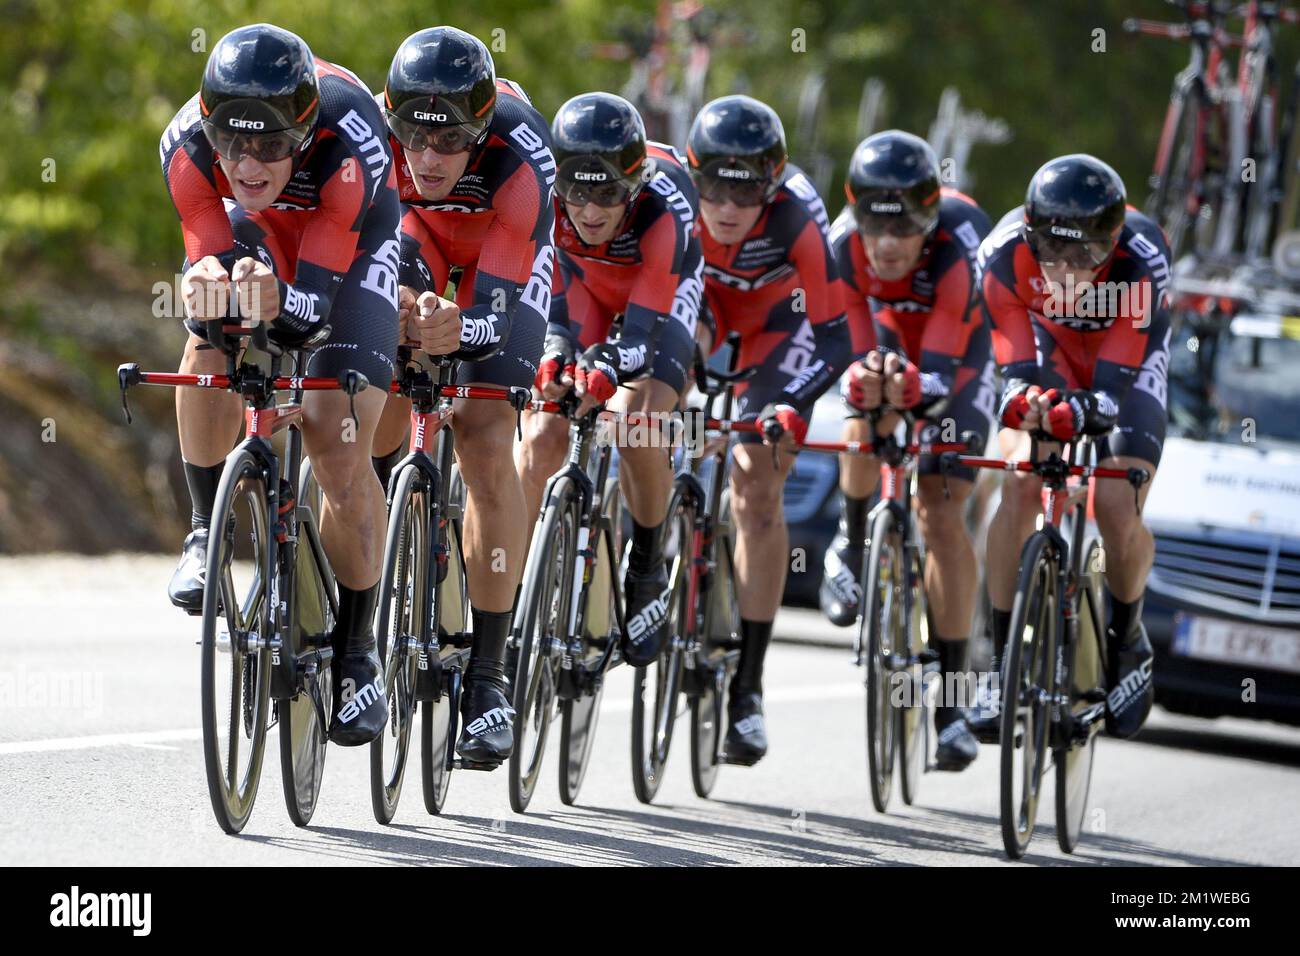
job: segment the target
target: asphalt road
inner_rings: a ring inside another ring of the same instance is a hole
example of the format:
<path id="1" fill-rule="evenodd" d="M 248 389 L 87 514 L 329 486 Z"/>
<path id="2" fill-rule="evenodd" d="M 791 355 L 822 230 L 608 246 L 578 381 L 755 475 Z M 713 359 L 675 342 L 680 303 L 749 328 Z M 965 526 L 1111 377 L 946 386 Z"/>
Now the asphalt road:
<path id="1" fill-rule="evenodd" d="M 376 825 L 369 808 L 367 751 L 330 749 L 320 806 L 309 829 L 294 828 L 284 810 L 275 733 L 271 735 L 257 807 L 243 836 L 224 836 L 211 818 L 199 746 L 197 621 L 171 609 L 163 592 L 171 561 L 154 557 L 0 559 L 0 859 L 14 864 L 524 864 L 840 864 L 1004 865 L 997 816 L 997 752 L 989 747 L 964 774 L 927 773 L 918 805 L 904 808 L 897 794 L 888 816 L 873 811 L 866 788 L 862 678 L 845 650 L 783 641 L 769 651 L 767 686 L 770 755 L 753 769 L 723 767 L 712 801 L 699 800 L 690 789 L 687 740 L 679 739 L 655 805 L 639 805 L 630 782 L 630 673 L 622 668 L 609 679 L 592 765 L 576 808 L 560 803 L 553 753 L 527 815 L 510 812 L 504 773 L 455 772 L 443 817 L 426 816 L 414 773 L 392 826 Z M 1300 857 L 1300 831 L 1293 816 L 1300 775 L 1300 730 L 1245 721 L 1183 719 L 1157 710 L 1138 741 L 1100 740 L 1084 841 L 1072 858 L 1059 853 L 1052 833 L 1050 789 L 1027 863 L 1038 865 L 1157 864 L 1294 864 Z M 777 621 L 777 636 L 822 641 L 846 638 L 811 612 L 783 610 Z"/>

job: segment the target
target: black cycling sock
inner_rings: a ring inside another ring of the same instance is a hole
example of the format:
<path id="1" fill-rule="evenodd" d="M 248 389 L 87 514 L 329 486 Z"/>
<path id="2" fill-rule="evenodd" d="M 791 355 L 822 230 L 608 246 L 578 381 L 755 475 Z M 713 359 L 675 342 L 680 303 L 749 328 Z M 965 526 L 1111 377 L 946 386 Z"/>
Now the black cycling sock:
<path id="1" fill-rule="evenodd" d="M 936 728 L 942 729 L 958 715 L 958 707 L 963 704 L 967 706 L 973 703 L 972 695 L 960 686 L 968 670 L 969 650 L 969 641 L 965 639 L 947 639 L 936 636 L 931 639 L 931 644 L 939 654 L 940 680 L 939 696 L 934 713 Z"/>
<path id="2" fill-rule="evenodd" d="M 339 600 L 339 614 L 335 633 L 346 643 L 343 648 L 335 647 L 336 653 L 348 651 L 367 651 L 375 644 L 373 625 L 379 590 L 378 583 L 366 589 L 355 590 L 340 583 L 338 584 Z"/>
<path id="3" fill-rule="evenodd" d="M 392 451 L 380 457 L 372 456 L 372 465 L 383 489 L 387 494 L 388 483 L 394 468 L 404 455 L 406 448 L 405 443 L 401 443 Z"/>
<path id="4" fill-rule="evenodd" d="M 991 607 L 989 616 L 990 634 L 992 645 L 992 659 L 999 664 L 1003 656 L 1008 637 L 1011 613 L 1010 611 L 1004 611 Z"/>
<path id="5" fill-rule="evenodd" d="M 512 611 L 488 612 L 473 608 L 471 612 L 473 636 L 470 659 L 466 674 L 467 678 L 489 678 L 501 682 L 504 678 L 504 656 L 512 619 Z"/>
<path id="6" fill-rule="evenodd" d="M 654 570 L 656 564 L 662 563 L 660 540 L 662 524 L 646 527 L 633 520 L 632 545 L 629 557 L 629 568 L 640 574 L 645 574 Z"/>
<path id="7" fill-rule="evenodd" d="M 860 498 L 852 497 L 846 494 L 844 500 L 843 520 L 845 533 L 850 546 L 859 547 L 865 542 L 869 498 Z"/>
<path id="8" fill-rule="evenodd" d="M 773 621 L 754 621 L 741 618 L 742 643 L 737 671 L 731 683 L 731 693 L 733 697 L 743 694 L 762 693 L 762 678 L 765 654 L 770 641 L 773 627 Z"/>
<path id="9" fill-rule="evenodd" d="M 1109 629 L 1114 636 L 1122 642 L 1126 642 L 1130 631 L 1140 622 L 1144 598 L 1140 596 L 1135 602 L 1130 603 L 1120 601 L 1108 592 L 1111 612 Z"/>
<path id="10" fill-rule="evenodd" d="M 224 467 L 224 462 L 209 466 L 197 466 L 183 460 L 183 466 L 192 506 L 192 530 L 209 527 L 217 489 Z"/>

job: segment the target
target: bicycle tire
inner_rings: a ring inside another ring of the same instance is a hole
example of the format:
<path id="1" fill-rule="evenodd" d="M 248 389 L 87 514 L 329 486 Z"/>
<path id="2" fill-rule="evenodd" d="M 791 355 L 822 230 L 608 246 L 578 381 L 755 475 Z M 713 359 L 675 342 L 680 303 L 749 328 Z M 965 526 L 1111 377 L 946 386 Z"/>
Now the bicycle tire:
<path id="1" fill-rule="evenodd" d="M 328 721 L 333 698 L 333 669 L 327 666 L 302 676 L 303 684 L 292 699 L 278 701 L 281 773 L 287 810 L 294 824 L 301 827 L 308 825 L 318 801 L 323 777 L 328 741 Z M 293 646 L 287 648 L 295 655 L 311 645 L 324 646 L 329 642 L 335 621 L 331 602 L 334 580 L 325 555 L 314 550 L 321 543 L 306 519 L 300 521 L 293 586 L 294 598 Z M 296 502 L 309 505 L 313 514 L 320 514 L 320 488 L 313 475 L 309 460 L 303 460 Z"/>
<path id="2" fill-rule="evenodd" d="M 370 775 L 372 807 L 377 823 L 390 824 L 399 803 L 417 708 L 416 693 L 420 655 L 413 653 L 406 640 L 420 638 L 420 622 L 428 620 L 428 610 L 424 608 L 424 594 L 428 593 L 430 513 L 427 490 L 417 487 L 422 475 L 419 468 L 409 464 L 395 475 L 390 505 L 379 589 L 379 605 L 376 628 L 377 644 L 389 701 L 389 716 L 384 732 L 370 744 Z"/>
<path id="3" fill-rule="evenodd" d="M 659 790 L 670 750 L 677 714 L 678 697 L 682 688 L 683 646 L 670 627 L 669 638 L 652 664 L 635 669 L 632 704 L 631 762 L 634 792 L 641 803 L 650 804 Z M 672 528 L 666 519 L 664 523 L 661 550 L 667 563 Z M 671 577 L 680 565 L 678 561 L 667 569 Z M 647 708 L 647 689 L 652 690 L 652 706 Z M 670 615 L 675 606 L 670 593 Z M 669 508 L 675 508 L 675 499 L 670 499 Z"/>
<path id="4" fill-rule="evenodd" d="M 553 628 L 567 626 L 570 578 L 577 561 L 578 502 L 571 480 L 564 478 L 553 485 L 534 536 L 515 613 L 518 623 L 515 638 L 518 642 L 516 669 L 512 679 L 515 742 L 509 762 L 509 797 L 513 811 L 524 813 L 534 793 L 555 708 L 557 677 L 549 644 L 555 636 Z M 531 752 L 527 746 L 531 738 L 533 745 Z"/>
<path id="5" fill-rule="evenodd" d="M 1244 250 L 1249 260 L 1263 259 L 1269 251 L 1273 232 L 1273 223 L 1277 202 L 1275 190 L 1278 157 L 1276 119 L 1276 98 L 1272 91 L 1260 89 L 1251 112 L 1252 118 L 1251 155 L 1256 158 L 1256 180 L 1248 186 L 1244 223 Z"/>
<path id="6" fill-rule="evenodd" d="M 1017 589 L 1012 611 L 1005 654 L 1000 735 L 1000 816 L 1004 847 L 1010 859 L 1022 858 L 1033 835 L 1052 723 L 1050 713 L 1055 663 L 1057 557 L 1049 550 L 1050 540 L 1044 532 L 1035 532 L 1027 541 L 1021 554 Z"/>
<path id="7" fill-rule="evenodd" d="M 867 560 L 864 566 L 862 596 L 865 611 L 859 620 L 861 646 L 866 649 L 866 708 L 868 773 L 870 793 L 873 805 L 878 812 L 886 813 L 891 795 L 896 743 L 897 716 L 890 702 L 890 671 L 886 661 L 895 651 L 893 643 L 900 631 L 903 600 L 901 576 L 905 574 L 901 533 L 891 509 L 881 507 L 871 519 Z"/>
<path id="8" fill-rule="evenodd" d="M 1155 188 L 1148 203 L 1148 213 L 1163 229 L 1169 242 L 1172 261 L 1177 260 L 1185 250 L 1188 227 L 1192 224 L 1187 197 L 1201 185 L 1192 181 L 1191 168 L 1195 140 L 1200 122 L 1202 99 L 1199 84 L 1192 82 L 1177 87 L 1170 100 L 1169 110 L 1175 114 L 1172 120 L 1172 138 L 1164 167 L 1155 171 Z"/>
<path id="9" fill-rule="evenodd" d="M 214 499 L 212 526 L 223 530 L 209 539 L 202 610 L 201 663 L 201 696 L 204 761 L 211 804 L 219 826 L 227 833 L 239 833 L 246 824 L 255 803 L 265 751 L 272 668 L 267 644 L 251 654 L 239 649 L 239 634 L 255 634 L 267 640 L 271 634 L 271 617 L 267 591 L 272 580 L 269 502 L 260 464 L 250 450 L 240 448 L 228 458 Z M 234 580 L 235 542 L 241 526 L 235 511 L 237 497 L 249 504 L 249 519 L 242 530 L 252 535 L 255 564 L 252 578 L 241 603 Z M 238 740 L 247 739 L 247 764 L 240 770 Z M 217 683 L 223 671 L 230 673 L 230 691 L 223 694 Z M 219 663 L 220 642 L 230 657 L 227 668 Z M 218 624 L 225 624 L 226 641 L 219 641 Z M 219 728 L 225 724 L 227 746 L 223 748 Z"/>
<path id="10" fill-rule="evenodd" d="M 440 681 L 433 699 L 420 702 L 417 706 L 422 715 L 421 726 L 422 787 L 426 811 L 432 815 L 440 814 L 445 806 L 455 759 L 455 740 L 452 733 L 453 719 L 460 700 L 461 676 L 459 669 L 451 670 L 440 661 L 438 671 Z M 447 516 L 443 521 L 447 559 L 445 576 L 435 591 L 435 603 L 431 620 L 440 640 L 449 633 L 463 633 L 469 625 L 468 591 L 461 532 L 465 501 L 465 487 L 459 476 L 458 466 L 453 465 L 447 500 Z"/>
<path id="11" fill-rule="evenodd" d="M 929 627 L 927 602 L 924 587 L 924 554 L 919 547 L 910 550 L 910 614 L 905 622 L 907 646 L 905 652 L 909 661 L 904 671 L 898 672 L 904 675 L 908 690 L 904 697 L 904 706 L 897 709 L 898 728 L 896 735 L 899 750 L 900 790 L 905 805 L 912 805 L 918 796 L 920 781 L 928 759 L 928 726 L 930 717 L 924 678 L 925 672 L 921 658 L 928 646 Z"/>
<path id="12" fill-rule="evenodd" d="M 1077 639 L 1070 650 L 1071 658 L 1067 661 L 1071 712 L 1076 715 L 1094 703 L 1094 691 L 1105 686 L 1104 661 L 1105 620 L 1100 555 L 1104 554 L 1098 541 L 1094 538 L 1085 548 L 1081 574 L 1078 616 L 1079 622 Z M 1056 832 L 1059 848 L 1066 853 L 1072 853 L 1078 844 L 1086 811 L 1095 754 L 1096 733 L 1090 733 L 1086 743 L 1078 745 L 1068 741 L 1054 753 L 1055 777 Z"/>

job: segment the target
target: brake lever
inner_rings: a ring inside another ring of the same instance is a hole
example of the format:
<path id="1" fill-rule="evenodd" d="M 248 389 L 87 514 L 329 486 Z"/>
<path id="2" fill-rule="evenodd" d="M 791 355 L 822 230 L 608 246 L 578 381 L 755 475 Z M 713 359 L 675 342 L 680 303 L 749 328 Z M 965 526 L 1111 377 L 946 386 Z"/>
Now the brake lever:
<path id="1" fill-rule="evenodd" d="M 118 375 L 123 411 L 128 425 L 132 424 L 133 420 L 130 410 L 127 396 L 128 390 L 132 385 L 138 384 L 141 380 L 141 375 L 139 365 L 135 363 L 124 363 L 118 367 Z"/>
<path id="2" fill-rule="evenodd" d="M 1141 517 L 1140 502 L 1140 486 L 1150 480 L 1150 474 L 1145 469 L 1137 468 L 1129 468 L 1129 481 L 1133 489 L 1134 496 L 1135 512 L 1137 516 Z"/>
<path id="3" fill-rule="evenodd" d="M 511 386 L 508 391 L 508 402 L 516 412 L 516 438 L 522 441 L 522 414 L 531 398 L 531 391 L 523 386 Z"/>

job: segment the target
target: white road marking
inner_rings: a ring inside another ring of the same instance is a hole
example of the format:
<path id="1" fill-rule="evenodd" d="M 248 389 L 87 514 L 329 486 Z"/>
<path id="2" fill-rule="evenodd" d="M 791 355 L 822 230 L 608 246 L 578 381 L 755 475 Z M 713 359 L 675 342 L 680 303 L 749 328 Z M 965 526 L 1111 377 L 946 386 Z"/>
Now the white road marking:
<path id="1" fill-rule="evenodd" d="M 199 728 L 111 734 L 0 743 L 0 756 L 82 750 L 119 746 L 148 747 L 169 742 L 199 741 L 203 737 Z M 765 703 L 788 703 L 851 698 L 864 693 L 863 684 L 855 682 L 775 689 L 763 695 Z M 630 713 L 631 700 L 601 702 L 602 713 Z"/>
<path id="2" fill-rule="evenodd" d="M 31 753 L 41 753 L 78 750 L 117 746 L 135 746 L 174 741 L 196 741 L 202 739 L 201 728 L 111 734 L 0 743 L 0 756 Z"/>

